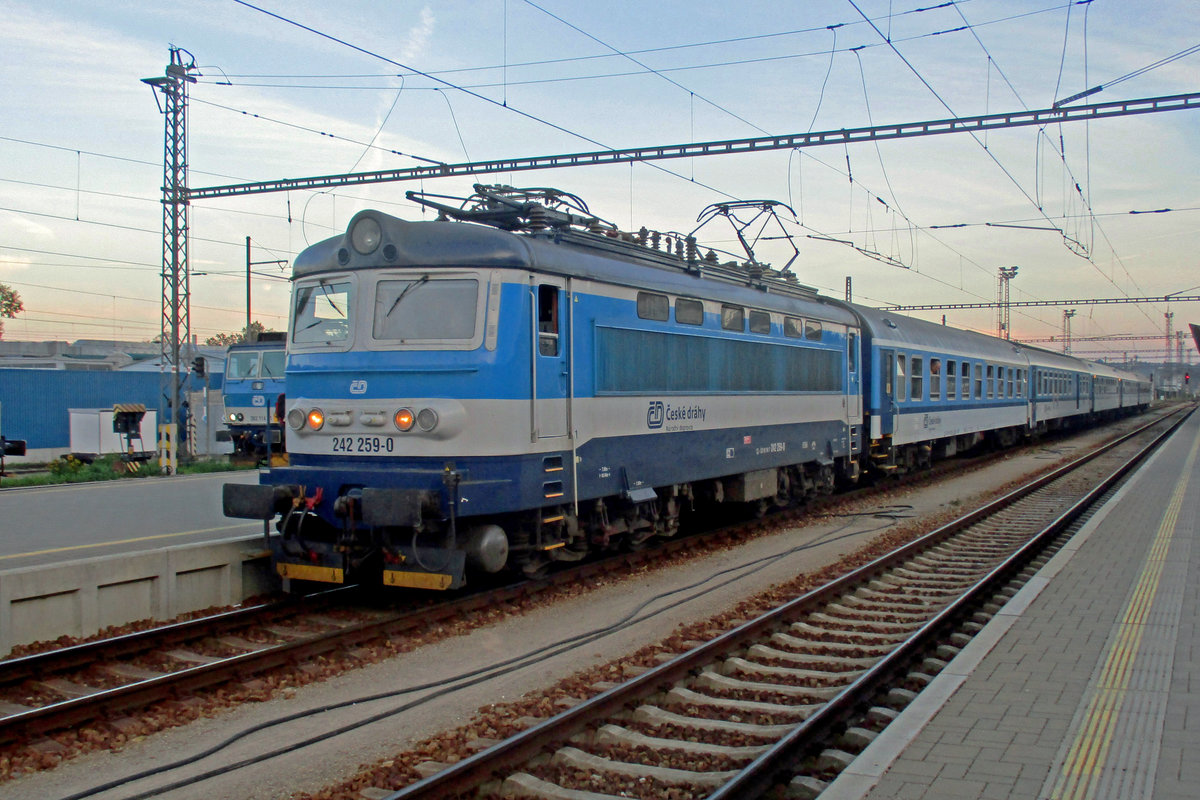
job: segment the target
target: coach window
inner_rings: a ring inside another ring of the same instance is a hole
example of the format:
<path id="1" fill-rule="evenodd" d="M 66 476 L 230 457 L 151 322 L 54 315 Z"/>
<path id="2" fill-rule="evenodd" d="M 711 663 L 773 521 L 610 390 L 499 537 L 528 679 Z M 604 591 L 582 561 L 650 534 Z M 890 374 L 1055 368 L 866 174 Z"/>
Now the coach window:
<path id="1" fill-rule="evenodd" d="M 812 320 L 805 320 L 805 338 L 809 340 L 818 341 L 822 340 L 822 334 L 823 328 L 820 322 Z"/>
<path id="2" fill-rule="evenodd" d="M 995 370 L 994 366 L 990 364 L 986 366 L 986 397 L 991 400 L 995 395 Z"/>
<path id="3" fill-rule="evenodd" d="M 930 400 L 939 400 L 944 399 L 942 395 L 941 359 L 937 358 L 930 358 Z"/>
<path id="4" fill-rule="evenodd" d="M 790 317 L 784 317 L 784 336 L 790 338 L 803 338 L 803 322 L 800 318 Z"/>
<path id="5" fill-rule="evenodd" d="M 974 383 L 975 381 L 974 395 L 975 399 L 984 399 L 983 382 L 983 368 L 981 364 L 977 363 L 974 366 Z"/>
<path id="6" fill-rule="evenodd" d="M 704 320 L 703 304 L 697 300 L 682 298 L 677 298 L 675 306 L 675 321 L 680 324 L 697 325 L 702 325 Z"/>
<path id="7" fill-rule="evenodd" d="M 745 331 L 745 312 L 743 308 L 735 306 L 723 305 L 721 308 L 722 328 L 726 330 L 737 331 Z"/>
<path id="8" fill-rule="evenodd" d="M 964 360 L 961 364 L 960 376 L 961 380 L 961 399 L 966 400 L 970 400 L 970 362 Z"/>
<path id="9" fill-rule="evenodd" d="M 1006 383 L 1007 387 L 1006 392 L 1006 397 L 1014 397 L 1014 370 L 1011 368 L 1006 368 Z"/>
<path id="10" fill-rule="evenodd" d="M 545 356 L 557 356 L 559 351 L 559 310 L 558 306 L 559 288 L 553 285 L 539 285 L 538 290 L 538 310 L 539 354 Z"/>
<path id="11" fill-rule="evenodd" d="M 897 354 L 896 359 L 897 368 L 896 373 L 897 400 L 902 401 L 907 400 L 907 360 L 905 354 Z"/>
<path id="12" fill-rule="evenodd" d="M 947 398 L 951 400 L 956 399 L 957 395 L 957 383 L 958 379 L 957 374 L 957 362 L 949 359 L 946 363 L 946 382 Z"/>
<path id="13" fill-rule="evenodd" d="M 751 333 L 769 334 L 771 330 L 770 316 L 767 312 L 752 310 L 749 313 L 749 329 Z"/>
<path id="14" fill-rule="evenodd" d="M 857 334 L 853 333 L 849 333 L 847 339 L 848 359 L 847 357 L 848 370 L 852 374 L 857 373 L 858 369 L 858 343 Z"/>
<path id="15" fill-rule="evenodd" d="M 913 356 L 911 362 L 911 389 L 910 396 L 913 401 L 920 401 L 924 399 L 923 369 L 923 358 L 918 356 Z"/>
<path id="16" fill-rule="evenodd" d="M 664 295 L 645 292 L 637 292 L 637 313 L 639 318 L 666 322 L 669 318 L 669 299 Z"/>

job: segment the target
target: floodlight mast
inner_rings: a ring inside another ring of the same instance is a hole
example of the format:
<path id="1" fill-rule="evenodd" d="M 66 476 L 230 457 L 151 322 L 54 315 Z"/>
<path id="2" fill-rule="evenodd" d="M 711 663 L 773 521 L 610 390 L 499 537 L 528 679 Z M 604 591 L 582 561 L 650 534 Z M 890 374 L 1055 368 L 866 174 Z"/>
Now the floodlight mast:
<path id="1" fill-rule="evenodd" d="M 194 58 L 183 49 L 172 46 L 165 76 L 143 79 L 163 100 L 159 107 L 165 118 L 164 135 L 162 285 L 162 308 L 160 334 L 160 380 L 158 449 L 163 472 L 175 475 L 178 465 L 179 420 L 182 407 L 181 362 L 188 360 L 183 350 L 190 347 L 190 293 L 189 289 L 187 152 L 186 131 L 188 83 L 196 83 Z M 185 64 L 183 59 L 185 52 L 189 61 Z"/>

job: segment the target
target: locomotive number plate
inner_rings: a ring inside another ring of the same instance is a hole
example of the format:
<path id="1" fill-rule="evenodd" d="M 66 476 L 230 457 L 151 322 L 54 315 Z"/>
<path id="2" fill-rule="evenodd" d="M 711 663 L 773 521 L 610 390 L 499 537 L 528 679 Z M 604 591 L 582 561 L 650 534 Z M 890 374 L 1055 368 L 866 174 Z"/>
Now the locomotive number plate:
<path id="1" fill-rule="evenodd" d="M 393 437 L 365 436 L 335 436 L 330 439 L 332 453 L 392 453 L 396 451 L 396 445 Z"/>

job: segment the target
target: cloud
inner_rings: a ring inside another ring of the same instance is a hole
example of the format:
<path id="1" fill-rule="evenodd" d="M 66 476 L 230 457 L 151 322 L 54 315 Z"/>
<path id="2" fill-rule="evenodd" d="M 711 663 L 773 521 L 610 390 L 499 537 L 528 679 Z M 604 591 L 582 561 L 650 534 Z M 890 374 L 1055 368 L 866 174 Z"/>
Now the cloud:
<path id="1" fill-rule="evenodd" d="M 420 12 L 420 21 L 410 29 L 401 52 L 401 57 L 405 60 L 417 60 L 426 53 L 428 43 L 433 34 L 436 20 L 431 9 L 427 4 Z"/>
<path id="2" fill-rule="evenodd" d="M 20 240 L 27 243 L 30 237 L 40 242 L 46 242 L 54 239 L 54 232 L 50 227 L 39 222 L 27 215 L 14 213 L 6 211 L 0 211 L 0 229 L 6 229 L 10 234 L 15 233 L 20 234 Z M 18 237 L 13 237 L 14 241 Z"/>

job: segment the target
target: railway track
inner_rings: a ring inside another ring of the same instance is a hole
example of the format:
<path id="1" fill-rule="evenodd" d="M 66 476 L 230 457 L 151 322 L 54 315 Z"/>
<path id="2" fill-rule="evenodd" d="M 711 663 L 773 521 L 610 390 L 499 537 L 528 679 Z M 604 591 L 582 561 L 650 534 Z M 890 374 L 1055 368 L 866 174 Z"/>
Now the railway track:
<path id="1" fill-rule="evenodd" d="M 1155 421 L 837 580 L 580 703 L 388 796 L 389 800 L 470 796 L 594 800 L 619 797 L 725 800 L 755 798 L 776 790 L 791 798 L 814 797 L 982 626 L 980 622 L 1016 590 L 1010 582 L 1028 578 L 1075 521 L 1178 425 L 1183 415 Z"/>
<path id="2" fill-rule="evenodd" d="M 348 591 L 339 590 L 304 600 L 262 605 L 34 655 L 0 661 L 0 744 L 36 741 L 39 737 L 100 722 L 120 730 L 120 719 L 134 716 L 139 710 L 233 682 L 244 683 L 280 667 L 304 670 L 316 658 L 335 652 L 346 652 L 376 642 L 389 642 L 482 609 L 513 602 L 610 572 L 621 572 L 654 559 L 671 557 L 678 549 L 694 550 L 702 539 L 718 544 L 745 534 L 746 522 L 667 542 L 662 546 L 579 565 L 544 578 L 435 601 L 427 597 L 403 611 L 355 607 Z M 769 519 L 749 523 L 749 527 L 778 525 L 792 516 L 814 512 L 879 490 L 867 487 L 850 493 L 817 499 L 806 506 Z M 1004 454 L 993 454 L 942 465 L 886 484 L 894 489 L 936 480 L 942 472 L 985 464 Z"/>
<path id="3" fill-rule="evenodd" d="M 693 550 L 703 541 L 716 543 L 745 532 L 747 526 L 771 525 L 873 492 L 876 488 L 861 488 L 846 494 L 817 497 L 804 506 L 762 520 L 719 527 L 644 549 L 570 567 L 541 578 L 434 600 L 424 594 L 403 611 L 370 609 L 354 600 L 352 586 L 297 600 L 263 604 L 104 639 L 0 661 L 0 744 L 32 740 L 55 732 L 135 713 L 140 709 L 233 682 L 245 682 L 279 667 L 299 667 L 322 654 L 349 650 L 372 641 L 387 640 L 484 609 L 534 596 L 552 589 L 670 557 L 679 550 Z M 890 489 L 937 480 L 944 473 L 987 463 L 998 455 L 988 454 L 889 481 Z"/>

